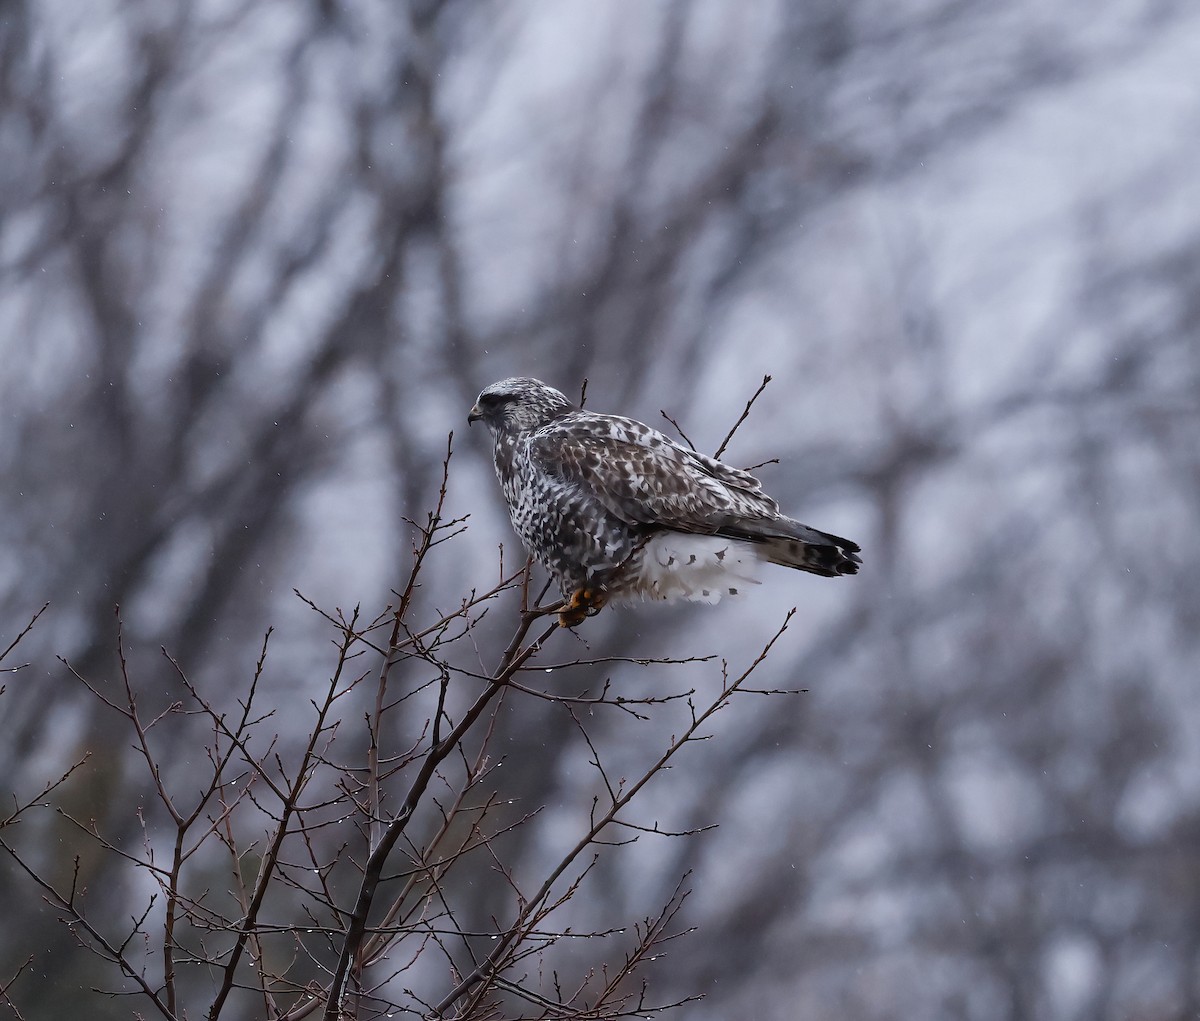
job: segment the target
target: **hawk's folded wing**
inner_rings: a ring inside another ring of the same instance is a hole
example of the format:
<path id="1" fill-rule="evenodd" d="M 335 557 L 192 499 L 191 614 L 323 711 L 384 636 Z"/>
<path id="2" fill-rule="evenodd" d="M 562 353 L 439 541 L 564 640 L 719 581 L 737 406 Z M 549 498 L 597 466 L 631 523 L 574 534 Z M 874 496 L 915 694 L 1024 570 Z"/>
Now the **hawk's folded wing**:
<path id="1" fill-rule="evenodd" d="M 764 493 L 756 477 L 674 443 L 669 437 L 634 420 L 576 411 L 539 428 L 529 439 L 529 455 L 541 470 L 595 500 L 625 523 L 707 534 L 749 522 L 767 522 L 778 518 L 778 504 Z"/>

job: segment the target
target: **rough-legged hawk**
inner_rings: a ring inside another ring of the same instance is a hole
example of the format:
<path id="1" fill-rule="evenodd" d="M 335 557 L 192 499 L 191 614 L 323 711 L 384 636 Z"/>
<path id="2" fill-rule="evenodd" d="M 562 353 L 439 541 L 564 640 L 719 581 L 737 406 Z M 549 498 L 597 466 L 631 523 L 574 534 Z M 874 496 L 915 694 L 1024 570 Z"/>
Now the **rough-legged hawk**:
<path id="1" fill-rule="evenodd" d="M 763 561 L 831 577 L 858 572 L 860 548 L 855 542 L 813 529 L 785 516 L 752 475 L 680 445 L 653 428 L 631 419 L 579 410 L 561 393 L 534 378 L 518 377 L 497 382 L 482 391 L 467 420 L 485 422 L 493 435 L 495 464 L 515 529 L 528 549 L 556 578 L 568 603 L 559 615 L 562 625 L 572 628 L 612 599 L 684 599 L 713 603 L 754 583 L 755 565 Z"/>

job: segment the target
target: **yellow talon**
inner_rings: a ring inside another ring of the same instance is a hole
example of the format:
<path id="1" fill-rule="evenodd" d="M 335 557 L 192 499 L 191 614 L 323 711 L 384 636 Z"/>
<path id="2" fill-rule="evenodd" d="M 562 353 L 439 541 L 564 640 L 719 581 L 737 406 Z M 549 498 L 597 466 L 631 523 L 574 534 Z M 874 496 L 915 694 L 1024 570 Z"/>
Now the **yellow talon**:
<path id="1" fill-rule="evenodd" d="M 607 592 L 602 588 L 589 588 L 584 586 L 577 589 L 572 595 L 566 606 L 559 613 L 559 623 L 562 628 L 575 628 L 588 617 L 597 615 L 603 607 L 607 599 Z"/>

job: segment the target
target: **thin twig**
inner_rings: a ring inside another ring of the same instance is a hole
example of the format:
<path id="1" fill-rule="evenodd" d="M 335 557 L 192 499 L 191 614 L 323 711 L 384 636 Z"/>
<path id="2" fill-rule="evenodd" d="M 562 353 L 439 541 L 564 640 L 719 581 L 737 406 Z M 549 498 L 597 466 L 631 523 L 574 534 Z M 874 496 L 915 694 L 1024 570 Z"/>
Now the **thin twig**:
<path id="1" fill-rule="evenodd" d="M 764 376 L 762 381 L 758 388 L 748 401 L 740 416 L 728 433 L 714 454 L 715 459 L 720 458 L 740 427 L 746 420 L 755 402 L 773 378 L 769 374 Z"/>
<path id="2" fill-rule="evenodd" d="M 697 449 L 695 445 L 675 419 L 668 415 L 665 410 L 660 409 L 660 415 L 673 426 L 687 445 L 690 450 L 694 451 Z"/>
<path id="3" fill-rule="evenodd" d="M 50 605 L 48 600 L 32 617 L 30 621 L 5 649 L 0 654 L 0 663 L 6 658 L 32 629 L 37 621 Z M 16 672 L 29 664 L 23 664 L 17 666 L 4 668 L 1 672 Z"/>
<path id="4" fill-rule="evenodd" d="M 23 972 L 32 965 L 35 956 L 31 955 L 28 959 L 18 967 L 17 971 L 0 987 L 0 1001 L 6 1004 L 12 1012 L 17 1021 L 24 1021 L 23 1016 L 10 997 L 9 991 Z"/>

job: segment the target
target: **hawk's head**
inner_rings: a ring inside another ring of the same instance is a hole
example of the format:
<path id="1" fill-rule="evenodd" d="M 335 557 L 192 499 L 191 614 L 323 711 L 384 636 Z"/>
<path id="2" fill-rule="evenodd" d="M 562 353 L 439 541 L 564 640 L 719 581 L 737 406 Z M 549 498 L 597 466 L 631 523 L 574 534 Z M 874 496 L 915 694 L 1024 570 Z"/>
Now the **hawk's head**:
<path id="1" fill-rule="evenodd" d="M 574 406 L 561 392 L 531 377 L 512 377 L 492 384 L 483 390 L 468 416 L 469 424 L 481 419 L 495 436 L 502 433 L 513 434 L 536 428 L 573 410 Z"/>

